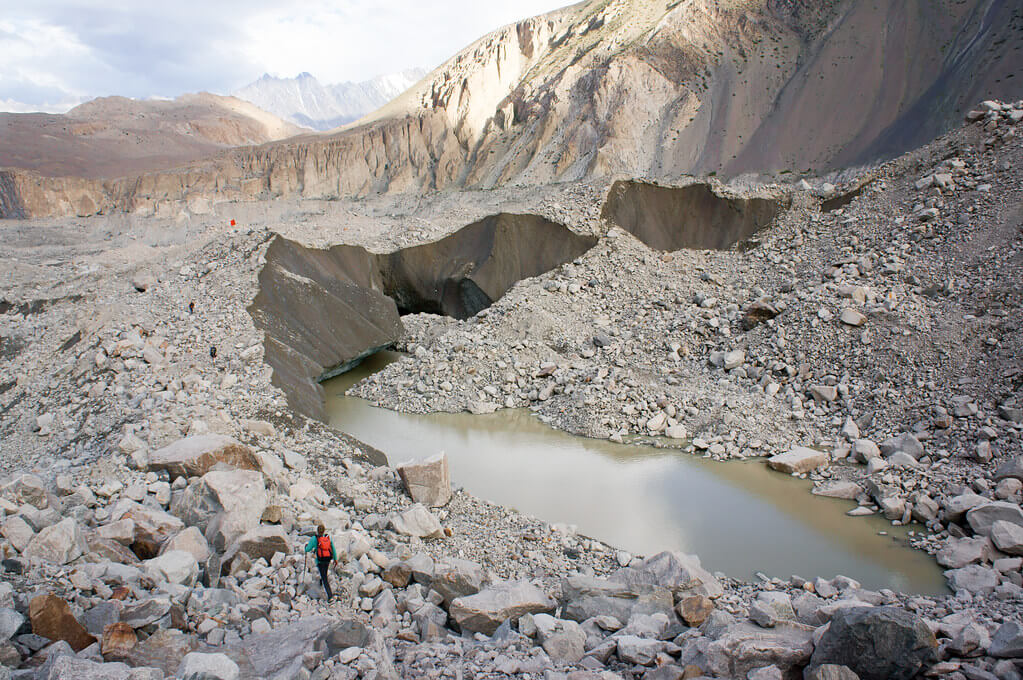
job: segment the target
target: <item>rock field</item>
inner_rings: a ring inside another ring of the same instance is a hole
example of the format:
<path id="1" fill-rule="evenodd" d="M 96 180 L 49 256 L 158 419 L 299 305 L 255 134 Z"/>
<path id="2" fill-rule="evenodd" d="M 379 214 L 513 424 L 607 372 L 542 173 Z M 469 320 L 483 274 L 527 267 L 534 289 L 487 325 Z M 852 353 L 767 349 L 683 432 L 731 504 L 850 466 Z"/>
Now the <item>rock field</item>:
<path id="1" fill-rule="evenodd" d="M 537 678 L 574 680 L 628 678 L 896 678 L 1019 679 L 1023 670 L 1023 137 L 1023 103 L 984 102 L 959 130 L 836 188 L 821 179 L 772 189 L 790 194 L 791 206 L 774 224 L 732 250 L 659 252 L 598 218 L 609 181 L 350 201 L 214 207 L 218 214 L 1 222 L 0 391 L 0 678 Z M 913 524 L 913 542 L 948 570 L 949 595 L 932 597 L 866 589 L 845 576 L 812 574 L 744 583 L 705 570 L 696 556 L 668 552 L 640 557 L 450 488 L 446 458 L 396 471 L 379 451 L 291 411 L 264 361 L 263 339 L 248 313 L 268 244 L 276 233 L 312 245 L 357 244 L 379 252 L 436 239 L 497 209 L 537 214 L 600 240 L 593 250 L 545 274 L 519 282 L 490 307 L 463 321 L 425 314 L 405 316 L 404 358 L 352 389 L 352 393 L 400 411 L 489 411 L 526 407 L 557 429 L 617 441 L 638 438 L 718 459 L 763 457 L 777 471 L 811 478 L 815 493 L 856 501 L 850 515 L 881 514 L 895 524 Z M 328 602 L 301 548 L 322 522 L 339 550 L 335 599 Z"/>

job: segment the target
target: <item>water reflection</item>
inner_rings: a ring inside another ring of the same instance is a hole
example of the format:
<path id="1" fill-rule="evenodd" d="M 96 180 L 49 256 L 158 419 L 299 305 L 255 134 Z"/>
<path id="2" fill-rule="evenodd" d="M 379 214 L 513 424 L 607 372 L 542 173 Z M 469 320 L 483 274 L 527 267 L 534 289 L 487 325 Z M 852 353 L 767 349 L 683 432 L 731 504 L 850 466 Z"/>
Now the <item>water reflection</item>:
<path id="1" fill-rule="evenodd" d="M 870 587 L 925 593 L 945 592 L 942 572 L 929 556 L 904 546 L 904 534 L 879 518 L 847 518 L 848 502 L 811 496 L 807 482 L 769 471 L 761 461 L 717 463 L 674 450 L 621 444 L 572 436 L 549 428 L 525 410 L 504 410 L 488 415 L 452 414 L 406 415 L 372 406 L 364 400 L 342 396 L 349 386 L 397 358 L 396 354 L 375 355 L 353 372 L 324 383 L 332 425 L 385 452 L 392 463 L 423 458 L 444 450 L 449 458 L 453 481 L 479 496 L 549 521 L 578 525 L 580 532 L 643 555 L 671 548 L 699 554 L 706 567 L 740 578 L 752 578 L 756 570 L 778 577 L 847 575 Z"/>

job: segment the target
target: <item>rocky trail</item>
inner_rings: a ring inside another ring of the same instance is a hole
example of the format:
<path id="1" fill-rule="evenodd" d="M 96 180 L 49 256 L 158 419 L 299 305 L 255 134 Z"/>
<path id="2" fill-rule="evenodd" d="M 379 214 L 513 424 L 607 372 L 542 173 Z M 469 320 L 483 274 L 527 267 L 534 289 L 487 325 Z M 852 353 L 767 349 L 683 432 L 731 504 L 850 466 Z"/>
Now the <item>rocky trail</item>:
<path id="1" fill-rule="evenodd" d="M 218 203 L 210 214 L 179 218 L 116 216 L 1 223 L 4 285 L 0 317 L 0 678 L 573 678 L 1019 678 L 1023 667 L 1023 370 L 1020 314 L 1023 292 L 1023 103 L 984 102 L 961 129 L 849 182 L 757 186 L 710 184 L 720 198 L 768 197 L 785 205 L 771 225 L 723 250 L 657 250 L 600 212 L 610 181 L 332 202 L 286 202 L 260 207 Z M 934 597 L 870 590 L 839 574 L 810 574 L 745 583 L 708 572 L 696 556 L 668 552 L 640 557 L 451 488 L 445 458 L 394 468 L 381 453 L 294 410 L 250 311 L 276 234 L 313 249 L 345 243 L 383 254 L 439 239 L 497 212 L 537 215 L 598 242 L 584 253 L 515 284 L 485 309 L 463 320 L 423 313 L 402 315 L 397 346 L 407 355 L 351 392 L 402 412 L 484 411 L 525 406 L 554 427 L 585 436 L 628 440 L 639 436 L 712 458 L 763 458 L 777 471 L 811 478 L 815 493 L 856 501 L 851 515 L 880 514 L 895 524 L 913 524 L 914 543 L 948 569 L 949 595 Z M 339 551 L 335 601 L 328 602 L 301 550 L 318 523 L 326 526 Z"/>

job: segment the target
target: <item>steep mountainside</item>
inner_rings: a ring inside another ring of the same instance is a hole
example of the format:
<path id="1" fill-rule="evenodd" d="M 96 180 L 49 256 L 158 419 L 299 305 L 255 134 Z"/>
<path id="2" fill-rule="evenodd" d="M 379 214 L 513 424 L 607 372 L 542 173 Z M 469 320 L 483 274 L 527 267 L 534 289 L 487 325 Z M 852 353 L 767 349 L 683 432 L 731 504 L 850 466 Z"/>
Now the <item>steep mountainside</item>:
<path id="1" fill-rule="evenodd" d="M 325 86 L 309 73 L 303 73 L 294 78 L 278 78 L 265 74 L 259 79 L 234 93 L 235 97 L 249 102 L 294 124 L 318 130 L 329 130 L 357 120 L 379 108 L 402 93 L 425 75 L 427 71 L 420 69 L 411 69 L 398 73 L 378 76 L 370 80 L 361 82 L 344 82 Z"/>
<path id="2" fill-rule="evenodd" d="M 240 200 L 286 196 L 325 198 L 464 187 L 486 188 L 511 183 L 541 183 L 620 174 L 652 181 L 711 171 L 727 177 L 748 172 L 827 171 L 891 156 L 946 131 L 975 102 L 985 98 L 1017 99 L 1023 95 L 1023 7 L 1011 0 L 592 0 L 497 30 L 466 48 L 397 99 L 355 126 L 332 135 L 227 152 L 214 161 L 180 171 L 104 184 L 56 183 L 16 173 L 2 183 L 18 193 L 6 203 L 18 203 L 27 215 L 99 209 L 149 210 L 194 196 Z"/>
<path id="3" fill-rule="evenodd" d="M 99 98 L 83 104 L 62 115 L 0 113 L 0 167 L 14 167 L 34 170 L 44 175 L 103 178 L 175 167 L 215 153 L 227 147 L 266 143 L 299 134 L 303 130 L 237 98 L 202 93 L 185 95 L 172 101 L 141 101 L 118 97 Z"/>

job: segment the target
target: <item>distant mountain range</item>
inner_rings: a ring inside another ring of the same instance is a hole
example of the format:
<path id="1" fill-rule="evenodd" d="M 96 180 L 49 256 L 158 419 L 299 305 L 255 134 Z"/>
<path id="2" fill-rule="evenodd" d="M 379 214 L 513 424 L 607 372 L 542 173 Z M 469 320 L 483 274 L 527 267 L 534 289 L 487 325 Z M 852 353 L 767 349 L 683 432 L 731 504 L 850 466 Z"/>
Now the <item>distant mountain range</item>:
<path id="1" fill-rule="evenodd" d="M 309 73 L 303 73 L 294 78 L 280 78 L 264 74 L 261 78 L 233 93 L 235 97 L 245 100 L 283 119 L 302 126 L 318 130 L 329 130 L 356 120 L 382 106 L 406 90 L 426 75 L 426 70 L 416 68 L 393 74 L 379 76 L 364 82 L 346 82 L 324 85 Z"/>

